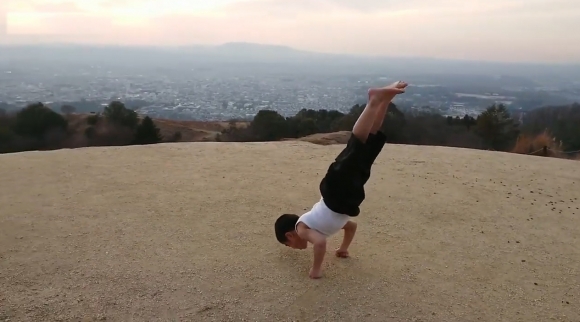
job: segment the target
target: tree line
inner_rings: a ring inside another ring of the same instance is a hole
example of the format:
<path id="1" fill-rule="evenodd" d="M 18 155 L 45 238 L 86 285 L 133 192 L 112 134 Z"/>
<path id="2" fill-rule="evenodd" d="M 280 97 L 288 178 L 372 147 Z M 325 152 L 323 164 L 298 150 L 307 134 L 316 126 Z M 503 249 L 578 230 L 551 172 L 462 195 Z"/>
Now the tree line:
<path id="1" fill-rule="evenodd" d="M 521 153 L 533 153 L 545 146 L 556 151 L 580 150 L 580 104 L 565 106 L 541 108 L 526 112 L 523 116 L 524 121 L 521 125 L 503 104 L 494 104 L 475 117 L 467 115 L 460 117 L 445 116 L 431 111 L 407 111 L 403 112 L 391 103 L 383 124 L 382 131 L 386 134 L 388 142 L 397 144 L 430 145 L 492 150 Z M 303 109 L 293 116 L 285 117 L 273 110 L 260 110 L 246 129 L 232 126 L 222 132 L 221 141 L 273 141 L 285 138 L 298 138 L 317 133 L 326 133 L 340 131 L 350 131 L 365 105 L 354 105 L 347 114 L 332 110 L 311 110 Z"/>
<path id="2" fill-rule="evenodd" d="M 64 104 L 61 109 L 62 113 L 58 113 L 41 103 L 31 104 L 17 112 L 8 112 L 0 109 L 0 153 L 5 153 L 35 150 L 49 150 L 63 148 L 71 148 L 89 146 L 102 146 L 148 144 L 153 144 L 161 142 L 163 138 L 159 130 L 151 118 L 147 116 L 140 120 L 138 114 L 133 110 L 126 108 L 124 104 L 118 101 L 113 101 L 103 109 L 102 113 L 91 114 L 89 117 L 76 119 L 70 115 L 76 108 Z"/>
<path id="3" fill-rule="evenodd" d="M 503 104 L 493 104 L 476 117 L 466 115 L 462 117 L 443 116 L 430 110 L 425 111 L 401 110 L 391 103 L 382 128 L 389 143 L 420 145 L 431 145 L 493 150 L 531 154 L 547 146 L 552 151 L 580 150 L 580 104 L 534 109 L 514 118 Z M 17 112 L 10 112 L 0 109 L 0 153 L 91 146 L 150 144 L 180 141 L 180 132 L 169 138 L 163 138 L 153 120 L 147 116 L 141 119 L 136 112 L 118 101 L 113 101 L 106 106 L 101 113 L 93 113 L 88 117 L 75 119 L 72 114 L 76 108 L 70 105 L 63 105 L 59 114 L 41 103 L 32 104 Z M 356 104 L 346 113 L 334 110 L 319 110 L 303 109 L 293 116 L 285 117 L 273 110 L 260 110 L 247 127 L 239 127 L 234 120 L 218 137 L 218 141 L 244 142 L 276 141 L 281 139 L 298 138 L 318 133 L 327 133 L 339 131 L 350 131 L 365 106 Z M 516 119 L 524 118 L 521 125 Z"/>

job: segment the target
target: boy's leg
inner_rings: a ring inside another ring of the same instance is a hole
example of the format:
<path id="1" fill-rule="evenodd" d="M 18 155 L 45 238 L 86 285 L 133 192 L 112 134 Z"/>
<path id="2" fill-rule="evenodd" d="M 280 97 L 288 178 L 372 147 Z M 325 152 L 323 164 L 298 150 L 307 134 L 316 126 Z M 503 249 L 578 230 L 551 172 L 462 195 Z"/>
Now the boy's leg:
<path id="1" fill-rule="evenodd" d="M 371 166 L 382 150 L 386 141 L 386 137 L 384 133 L 380 130 L 382 126 L 385 117 L 388 110 L 388 106 L 390 105 L 390 101 L 384 101 L 380 104 L 377 116 L 374 123 L 368 138 L 367 143 L 369 146 L 369 156 L 368 160 L 369 164 L 369 171 Z"/>
<path id="2" fill-rule="evenodd" d="M 369 90 L 369 101 L 361 114 L 357 120 L 352 130 L 353 135 L 362 143 L 366 143 L 367 140 L 370 133 L 375 133 L 379 130 L 386 113 L 387 106 L 397 94 L 404 93 L 407 84 L 403 82 L 397 82 L 386 87 Z"/>
<path id="3" fill-rule="evenodd" d="M 373 89 L 369 89 L 369 101 L 355 123 L 349 140 L 344 150 L 339 154 L 335 160 L 340 168 L 349 167 L 353 163 L 357 163 L 360 165 L 366 165 L 370 155 L 379 153 L 382 148 L 380 141 L 385 142 L 384 134 L 375 132 L 382 126 L 382 119 L 384 119 L 388 105 L 397 94 L 404 93 L 406 85 L 404 82 L 395 82 L 389 86 L 381 88 Z M 378 126 L 377 130 L 374 129 Z"/>
<path id="4" fill-rule="evenodd" d="M 377 134 L 380 130 L 383 124 L 386 114 L 387 114 L 389 105 L 390 105 L 391 101 L 383 100 L 379 105 L 378 111 L 370 133 L 373 134 Z"/>
<path id="5" fill-rule="evenodd" d="M 377 90 L 371 89 L 369 92 L 369 101 L 365 107 L 361 114 L 355 123 L 352 130 L 352 135 L 361 143 L 365 144 L 372 129 L 379 111 L 380 105 L 384 99 L 381 95 L 382 93 Z"/>
<path id="6" fill-rule="evenodd" d="M 367 143 L 376 119 L 379 115 L 379 109 L 382 102 L 390 102 L 397 94 L 404 93 L 404 88 L 397 88 L 398 82 L 393 85 L 383 88 L 369 90 L 369 102 L 354 125 L 351 137 L 344 150 L 336 157 L 335 161 L 330 165 L 326 174 L 320 184 L 320 190 L 325 203 L 333 211 L 351 216 L 357 216 L 359 212 L 358 207 L 365 197 L 364 188 L 364 184 L 368 179 L 368 171 L 366 171 L 370 154 L 370 145 Z"/>
<path id="7" fill-rule="evenodd" d="M 380 131 L 392 100 L 386 99 L 381 101 L 377 114 L 369 135 L 367 143 L 369 144 L 370 151 L 369 152 L 369 168 L 371 164 L 372 165 L 382 150 L 386 142 L 386 138 L 385 134 Z M 407 82 L 402 82 L 395 83 L 395 86 L 400 89 L 404 89 L 408 86 Z"/>

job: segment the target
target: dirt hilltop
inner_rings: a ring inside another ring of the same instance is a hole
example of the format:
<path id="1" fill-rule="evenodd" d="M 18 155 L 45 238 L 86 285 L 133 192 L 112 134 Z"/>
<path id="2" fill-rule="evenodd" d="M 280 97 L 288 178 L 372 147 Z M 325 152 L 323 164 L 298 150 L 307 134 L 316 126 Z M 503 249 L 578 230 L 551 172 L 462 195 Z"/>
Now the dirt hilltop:
<path id="1" fill-rule="evenodd" d="M 247 127 L 250 122 L 244 121 L 237 121 L 233 122 L 221 121 L 199 121 L 177 120 L 158 118 L 153 118 L 154 123 L 160 130 L 161 135 L 167 140 L 174 136 L 177 131 L 181 134 L 180 142 L 201 142 L 216 141 L 216 137 L 224 130 L 233 125 L 237 127 Z M 82 137 L 86 128 L 90 126 L 87 122 L 87 118 L 92 114 L 78 113 L 66 114 L 66 118 L 69 122 L 69 130 L 73 133 Z M 143 119 L 142 114 L 138 118 Z"/>
<path id="2" fill-rule="evenodd" d="M 263 143 L 181 143 L 144 146 L 89 148 L 1 155 L 0 216 L 0 321 L 409 321 L 580 321 L 580 193 L 580 162 L 503 153 L 441 147 L 387 145 L 376 163 L 358 221 L 359 228 L 351 249 L 351 259 L 334 258 L 333 250 L 340 242 L 341 235 L 331 237 L 322 280 L 308 279 L 312 250 L 297 251 L 278 245 L 273 235 L 273 221 L 282 212 L 302 213 L 319 199 L 318 184 L 329 163 L 342 148 L 341 144 L 324 146 L 297 141 Z"/>
<path id="3" fill-rule="evenodd" d="M 245 128 L 251 123 L 247 121 L 236 121 L 232 122 L 222 121 L 198 121 L 176 120 L 160 118 L 153 118 L 154 123 L 159 129 L 165 141 L 169 141 L 178 131 L 180 134 L 179 142 L 216 142 L 221 133 L 233 125 L 239 128 Z M 282 141 L 302 141 L 320 145 L 343 144 L 347 143 L 350 131 L 340 131 L 332 133 L 319 133 L 300 138 L 294 138 L 282 139 Z M 86 129 L 89 125 L 86 120 L 91 114 L 72 113 L 65 116 L 69 122 L 69 129 L 74 135 L 83 136 Z"/>

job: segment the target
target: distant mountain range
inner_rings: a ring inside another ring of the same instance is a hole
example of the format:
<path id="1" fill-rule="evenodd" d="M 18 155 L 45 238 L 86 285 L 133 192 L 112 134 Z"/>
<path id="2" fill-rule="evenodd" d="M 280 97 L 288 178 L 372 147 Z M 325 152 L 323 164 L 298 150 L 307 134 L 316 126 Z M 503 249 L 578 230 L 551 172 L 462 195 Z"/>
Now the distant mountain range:
<path id="1" fill-rule="evenodd" d="M 311 65 L 323 67 L 369 70 L 376 69 L 407 73 L 436 74 L 441 73 L 493 75 L 508 75 L 530 77 L 555 76 L 565 78 L 578 79 L 580 75 L 580 64 L 502 63 L 504 62 L 474 61 L 413 57 L 364 56 L 310 52 L 284 46 L 237 42 L 233 42 L 215 46 L 206 46 L 198 45 L 171 47 L 75 45 L 77 44 L 8 45 L 0 46 L 0 62 L 7 59 L 13 62 L 36 61 L 103 62 L 131 63 L 184 64 L 205 64 L 234 63 L 290 65 Z"/>

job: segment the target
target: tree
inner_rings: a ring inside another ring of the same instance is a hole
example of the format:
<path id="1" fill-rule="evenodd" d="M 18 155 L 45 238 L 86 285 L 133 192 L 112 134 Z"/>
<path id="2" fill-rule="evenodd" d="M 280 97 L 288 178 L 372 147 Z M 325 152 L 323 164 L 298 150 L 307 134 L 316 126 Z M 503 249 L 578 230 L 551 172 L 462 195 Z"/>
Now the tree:
<path id="1" fill-rule="evenodd" d="M 8 127 L 0 126 L 0 144 L 10 142 L 12 139 L 14 135 L 14 133 Z"/>
<path id="2" fill-rule="evenodd" d="M 96 133 L 96 130 L 94 126 L 90 126 L 86 128 L 84 132 L 85 137 L 90 140 L 93 139 Z"/>
<path id="3" fill-rule="evenodd" d="M 87 117 L 87 124 L 94 126 L 95 125 L 98 123 L 100 116 L 100 114 L 98 113 L 94 114 L 91 114 L 91 115 Z"/>
<path id="4" fill-rule="evenodd" d="M 70 114 L 75 112 L 76 110 L 76 108 L 75 107 L 71 105 L 66 104 L 61 106 L 61 112 L 64 114 Z"/>
<path id="5" fill-rule="evenodd" d="M 9 127 L 4 126 L 0 125 L 0 153 L 4 153 L 13 152 L 14 149 L 13 144 L 15 137 L 15 135 Z"/>
<path id="6" fill-rule="evenodd" d="M 384 120 L 381 130 L 387 137 L 387 142 L 392 143 L 406 143 L 406 135 L 405 131 L 408 126 L 406 116 L 391 103 Z"/>
<path id="7" fill-rule="evenodd" d="M 563 144 L 562 148 L 567 151 L 572 150 L 580 150 L 580 104 L 576 104 L 557 106 L 548 106 L 527 111 L 523 116 L 523 123 L 521 127 L 521 132 L 529 136 L 534 136 L 539 135 L 547 130 L 554 135 L 555 138 Z"/>
<path id="8" fill-rule="evenodd" d="M 16 115 L 16 119 L 14 127 L 14 132 L 19 135 L 27 137 L 32 137 L 38 139 L 43 139 L 46 133 L 51 130 L 66 130 L 68 126 L 67 120 L 61 115 L 39 102 L 39 103 L 29 105 L 25 108 L 19 111 Z"/>
<path id="9" fill-rule="evenodd" d="M 472 126 L 476 125 L 476 119 L 466 114 L 461 121 L 462 121 L 463 125 L 467 127 L 468 130 L 470 130 Z"/>
<path id="10" fill-rule="evenodd" d="M 252 133 L 258 141 L 275 141 L 285 137 L 287 137 L 288 131 L 287 123 L 285 118 L 276 111 L 268 110 L 260 110 L 256 115 L 250 125 L 250 129 Z"/>
<path id="11" fill-rule="evenodd" d="M 304 117 L 296 118 L 293 117 L 286 120 L 287 124 L 287 137 L 295 138 L 302 137 L 317 133 L 321 133 L 324 132 L 320 130 L 316 121 L 312 118 L 306 118 Z"/>
<path id="12" fill-rule="evenodd" d="M 103 112 L 103 116 L 108 120 L 113 123 L 127 127 L 131 129 L 135 129 L 139 123 L 138 114 L 134 111 L 126 108 L 122 102 L 117 101 L 113 101 L 106 107 Z"/>
<path id="13" fill-rule="evenodd" d="M 518 137 L 519 133 L 518 125 L 511 117 L 506 107 L 502 104 L 498 105 L 494 104 L 479 115 L 476 121 L 476 132 L 484 141 L 488 147 L 497 150 L 505 150 L 510 148 Z"/>
<path id="14" fill-rule="evenodd" d="M 309 135 L 315 133 L 325 133 L 333 131 L 333 125 L 336 124 L 336 121 L 344 116 L 344 114 L 338 111 L 334 110 L 330 111 L 323 109 L 319 110 L 307 109 L 302 109 L 294 116 L 286 119 L 293 124 L 290 126 L 295 128 L 299 127 L 306 128 L 310 128 L 305 132 L 313 132 L 306 135 Z M 299 124 L 306 122 L 305 124 L 301 125 Z"/>
<path id="15" fill-rule="evenodd" d="M 137 127 L 135 137 L 134 144 L 146 145 L 147 144 L 155 144 L 161 142 L 163 138 L 160 133 L 159 127 L 157 128 L 152 119 L 148 116 L 146 116 Z"/>

